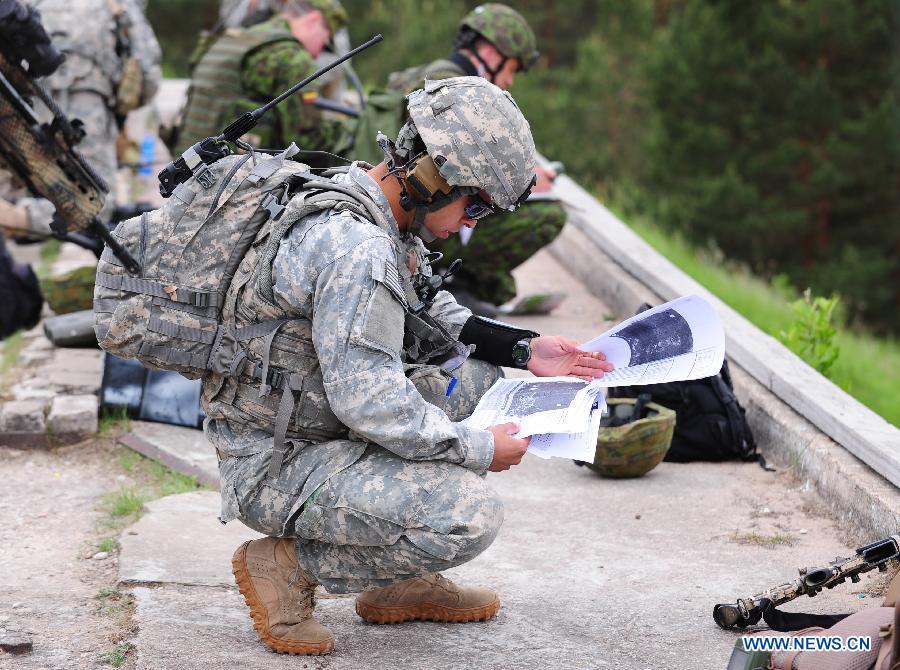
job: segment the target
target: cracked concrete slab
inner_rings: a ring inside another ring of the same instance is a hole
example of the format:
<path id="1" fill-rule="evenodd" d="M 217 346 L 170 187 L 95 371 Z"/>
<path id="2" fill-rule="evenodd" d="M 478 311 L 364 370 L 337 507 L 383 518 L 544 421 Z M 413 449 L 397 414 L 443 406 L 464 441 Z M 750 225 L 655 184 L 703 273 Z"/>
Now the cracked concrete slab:
<path id="1" fill-rule="evenodd" d="M 497 541 L 479 558 L 446 574 L 462 583 L 490 585 L 500 591 L 503 606 L 496 620 L 468 626 L 413 623 L 388 628 L 365 624 L 354 614 L 352 597 L 323 598 L 317 610 L 339 639 L 335 653 L 322 659 L 275 656 L 257 642 L 247 610 L 230 577 L 230 559 L 235 546 L 254 534 L 236 522 L 223 528 L 216 519 L 219 501 L 215 491 L 185 494 L 150 503 L 142 520 L 122 535 L 121 581 L 156 586 L 135 588 L 138 668 L 160 670 L 185 667 L 185 659 L 195 658 L 203 668 L 263 667 L 355 669 L 365 667 L 441 668 L 622 668 L 629 670 L 676 667 L 687 657 L 695 668 L 722 670 L 737 636 L 717 628 L 711 618 L 712 606 L 791 579 L 799 565 L 815 564 L 852 553 L 831 521 L 815 514 L 821 503 L 808 488 L 783 474 L 766 472 L 754 464 L 662 464 L 643 479 L 605 480 L 564 460 L 543 461 L 529 456 L 520 467 L 488 478 L 505 500 L 506 520 Z M 864 591 L 875 582 L 863 576 L 863 583 L 784 606 L 789 611 L 838 612 L 855 610 L 881 602 Z"/>

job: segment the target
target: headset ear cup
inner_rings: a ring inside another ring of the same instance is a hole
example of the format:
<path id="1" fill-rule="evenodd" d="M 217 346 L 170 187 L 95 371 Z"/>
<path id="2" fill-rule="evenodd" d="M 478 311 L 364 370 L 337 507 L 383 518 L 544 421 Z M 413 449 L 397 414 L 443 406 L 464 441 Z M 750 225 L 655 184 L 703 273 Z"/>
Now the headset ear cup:
<path id="1" fill-rule="evenodd" d="M 406 167 L 406 178 L 414 192 L 413 197 L 421 202 L 430 203 L 437 197 L 449 196 L 453 189 L 439 171 L 432 158 L 426 153 L 422 153 L 410 160 Z"/>

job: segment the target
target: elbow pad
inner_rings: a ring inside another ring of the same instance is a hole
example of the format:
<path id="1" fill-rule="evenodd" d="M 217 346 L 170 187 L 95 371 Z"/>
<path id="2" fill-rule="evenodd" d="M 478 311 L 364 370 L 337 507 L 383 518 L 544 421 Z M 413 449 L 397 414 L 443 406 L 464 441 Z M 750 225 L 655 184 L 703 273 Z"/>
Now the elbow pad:
<path id="1" fill-rule="evenodd" d="M 513 348 L 520 340 L 540 337 L 539 333 L 487 318 L 473 315 L 465 323 L 459 337 L 459 341 L 467 345 L 476 345 L 472 357 L 499 366 L 518 367 L 512 357 Z"/>

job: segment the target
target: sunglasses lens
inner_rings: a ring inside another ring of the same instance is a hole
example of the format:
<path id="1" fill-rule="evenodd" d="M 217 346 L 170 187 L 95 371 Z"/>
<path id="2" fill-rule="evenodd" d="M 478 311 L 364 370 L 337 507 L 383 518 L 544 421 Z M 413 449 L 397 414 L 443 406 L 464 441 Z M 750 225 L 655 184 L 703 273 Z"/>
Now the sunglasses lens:
<path id="1" fill-rule="evenodd" d="M 493 212 L 491 207 L 483 200 L 476 196 L 472 200 L 465 208 L 464 210 L 467 217 L 476 220 L 484 217 Z"/>

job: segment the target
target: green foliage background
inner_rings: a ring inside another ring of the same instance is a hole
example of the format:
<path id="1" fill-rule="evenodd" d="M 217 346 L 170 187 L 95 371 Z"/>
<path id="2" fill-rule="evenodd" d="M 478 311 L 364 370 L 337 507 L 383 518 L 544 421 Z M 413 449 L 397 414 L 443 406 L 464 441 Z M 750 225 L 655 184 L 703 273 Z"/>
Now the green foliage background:
<path id="1" fill-rule="evenodd" d="M 900 334 L 900 42 L 900 4 L 894 0 L 774 0 L 758 3 L 735 0 L 630 0 L 626 2 L 527 0 L 510 3 L 534 25 L 543 56 L 537 69 L 518 78 L 512 92 L 530 121 L 541 152 L 566 164 L 569 174 L 629 217 L 638 216 L 748 265 L 763 278 L 785 274 L 799 291 L 811 286 L 814 295 L 841 294 L 850 320 L 882 332 Z M 383 32 L 386 41 L 355 60 L 355 67 L 368 87 L 382 84 L 390 72 L 447 55 L 460 17 L 477 2 L 458 0 L 343 0 L 352 18 L 350 30 L 353 44 Z M 151 0 L 149 11 L 165 49 L 168 72 L 181 72 L 192 43 L 183 36 L 213 22 L 216 4 L 207 0 Z"/>

